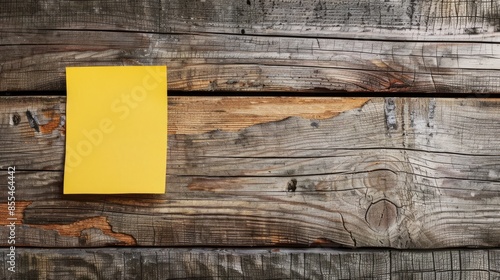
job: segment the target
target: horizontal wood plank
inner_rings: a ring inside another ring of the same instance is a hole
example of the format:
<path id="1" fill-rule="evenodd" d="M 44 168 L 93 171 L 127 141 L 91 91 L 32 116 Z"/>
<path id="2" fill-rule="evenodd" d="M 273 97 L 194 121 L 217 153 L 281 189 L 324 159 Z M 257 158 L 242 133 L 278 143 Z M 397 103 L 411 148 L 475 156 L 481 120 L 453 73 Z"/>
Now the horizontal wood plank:
<path id="1" fill-rule="evenodd" d="M 167 14 L 161 22 L 161 30 L 169 32 L 211 32 L 280 35 L 324 36 L 332 37 L 341 36 L 359 38 L 378 38 L 390 40 L 406 40 L 410 39 L 427 40 L 442 40 L 446 38 L 457 39 L 462 38 L 471 39 L 478 38 L 488 40 L 492 34 L 500 30 L 499 11 L 500 4 L 495 1 L 468 1 L 452 0 L 444 2 L 435 0 L 425 1 L 404 0 L 400 1 L 389 0 L 325 1 L 301 0 L 283 1 L 261 0 L 238 1 L 218 0 L 201 2 L 203 1 L 162 0 L 163 14 Z"/>
<path id="2" fill-rule="evenodd" d="M 46 0 L 19 3 L 15 1 L 1 0 L 3 9 L 0 13 L 0 22 L 5 29 L 82 29 L 174 33 L 215 33 L 265 35 L 346 37 L 361 38 L 375 38 L 391 40 L 443 40 L 447 39 L 498 40 L 493 34 L 500 30 L 499 10 L 500 4 L 495 1 L 471 1 L 451 0 L 444 2 L 436 0 L 422 1 L 405 0 L 401 1 L 387 0 L 328 1 L 298 0 L 288 1 L 256 0 L 240 1 L 218 0 L 199 1 L 193 0 L 150 0 L 113 2 L 109 1 L 74 2 L 56 3 Z"/>
<path id="3" fill-rule="evenodd" d="M 3 29 L 25 30 L 28 29 L 54 29 L 52 28 L 114 30 L 149 32 L 159 31 L 158 29 L 161 18 L 159 12 L 161 8 L 159 2 L 150 0 L 136 1 L 127 0 L 118 2 L 110 1 L 68 1 L 58 3 L 44 0 L 40 1 L 23 1 L 1 0 L 0 23 Z"/>
<path id="4" fill-rule="evenodd" d="M 284 1 L 231 1 L 223 0 L 201 1 L 127 1 L 123 3 L 103 2 L 69 2 L 56 5 L 50 1 L 20 3 L 2 0 L 0 15 L 0 91 L 39 90 L 65 90 L 65 67 L 79 65 L 136 65 L 165 64 L 169 66 L 169 89 L 188 91 L 291 91 L 406 92 L 492 94 L 500 92 L 499 42 L 500 38 L 499 4 L 495 1 L 412 1 Z"/>
<path id="5" fill-rule="evenodd" d="M 500 252 L 496 250 L 458 250 L 414 251 L 374 250 L 364 251 L 313 249 L 253 249 L 249 250 L 227 249 L 216 250 L 212 249 L 171 249 L 149 248 L 145 249 L 113 248 L 104 249 L 21 249 L 16 252 L 16 273 L 11 273 L 5 269 L 0 270 L 0 278 L 6 279 L 171 279 L 345 279 L 497 279 L 500 275 Z M 0 255 L 5 260 L 10 259 L 4 249 Z"/>
<path id="6" fill-rule="evenodd" d="M 16 176 L 19 226 L 16 233 L 19 246 L 75 247 L 121 245 L 156 246 L 232 246 L 311 245 L 362 247 L 425 248 L 475 246 L 499 246 L 500 190 L 500 162 L 499 157 L 500 99 L 440 99 L 414 98 L 330 99 L 326 102 L 320 98 L 245 98 L 175 97 L 169 98 L 169 128 L 167 174 L 167 194 L 160 195 L 62 195 L 64 144 L 64 97 L 3 97 L 0 105 L 1 181 L 7 182 L 7 166 L 17 166 Z M 6 207 L 6 191 L 0 194 L 1 207 Z M 206 125 L 213 131 L 195 130 Z M 302 104 L 304 110 L 297 109 L 292 103 Z M 189 128 L 183 119 L 191 116 Z M 0 233 L 7 234 L 7 227 L 1 227 Z M 275 111 L 266 109 L 266 104 L 275 107 Z"/>
<path id="7" fill-rule="evenodd" d="M 492 94 L 500 91 L 500 45 L 480 42 L 391 42 L 376 40 L 361 41 L 348 39 L 278 37 L 217 34 L 157 34 L 126 32 L 63 30 L 15 31 L 0 31 L 0 61 L 2 68 L 0 75 L 0 91 L 35 90 L 65 90 L 65 66 L 111 65 L 149 65 L 166 64 L 168 68 L 168 86 L 170 90 L 251 91 L 307 91 L 324 92 L 337 91 L 360 92 L 426 92 L 451 93 Z"/>

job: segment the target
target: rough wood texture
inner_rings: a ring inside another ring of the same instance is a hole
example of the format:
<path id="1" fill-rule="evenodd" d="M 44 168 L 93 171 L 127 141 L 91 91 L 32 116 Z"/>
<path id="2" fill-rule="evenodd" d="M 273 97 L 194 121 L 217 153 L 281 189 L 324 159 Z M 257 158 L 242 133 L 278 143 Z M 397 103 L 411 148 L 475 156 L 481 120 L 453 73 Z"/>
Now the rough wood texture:
<path id="1" fill-rule="evenodd" d="M 344 36 L 359 38 L 382 38 L 390 40 L 420 39 L 424 40 L 443 39 L 443 35 L 449 38 L 466 37 L 480 34 L 487 37 L 500 30 L 499 10 L 500 4 L 496 1 L 468 1 L 450 0 L 445 2 L 436 0 L 423 1 L 405 0 L 400 1 L 390 0 L 324 1 L 302 0 L 282 1 L 264 0 L 234 1 L 223 0 L 209 1 L 181 1 L 161 0 L 166 16 L 161 22 L 160 30 L 164 32 L 211 32 L 280 35 L 325 36 L 331 37 Z"/>
<path id="2" fill-rule="evenodd" d="M 169 66 L 169 90 L 268 91 L 430 92 L 451 93 L 491 94 L 500 92 L 499 2 L 495 1 L 413 1 L 367 1 L 231 1 L 223 0 L 201 1 L 148 1 L 119 3 L 109 2 L 85 2 L 56 4 L 51 1 L 43 1 L 20 3 L 2 0 L 0 15 L 0 91 L 33 90 L 64 90 L 64 66 L 85 65 L 136 65 L 165 64 Z"/>
<path id="3" fill-rule="evenodd" d="M 173 33 L 218 33 L 256 35 L 311 36 L 344 36 L 358 38 L 380 38 L 390 40 L 404 39 L 435 40 L 465 38 L 491 40 L 500 29 L 499 9 L 500 5 L 497 1 L 468 1 L 450 0 L 445 2 L 436 0 L 423 1 L 405 0 L 401 1 L 389 0 L 326 1 L 298 0 L 287 1 L 257 0 L 240 1 L 218 0 L 199 1 L 195 0 L 166 0 L 156 1 L 150 0 L 113 2 L 109 1 L 96 1 L 55 3 L 48 0 L 21 3 L 14 1 L 2 0 L 2 11 L 0 11 L 0 22 L 5 29 L 85 29 L 127 31 Z"/>
<path id="4" fill-rule="evenodd" d="M 309 249 L 305 250 L 276 249 L 272 250 L 258 249 L 249 250 L 177 249 L 124 249 L 65 249 L 61 250 L 47 249 L 23 249 L 18 252 L 18 270 L 14 275 L 5 270 L 0 270 L 0 279 L 107 279 L 262 279 L 462 279 L 481 280 L 498 279 L 500 275 L 500 250 L 449 250 L 427 251 L 379 251 L 375 250 L 365 251 Z M 1 257 L 5 258 L 7 253 L 0 253 Z"/>
<path id="5" fill-rule="evenodd" d="M 167 193 L 163 195 L 62 195 L 62 173 L 64 145 L 64 98 L 2 98 L 0 105 L 0 166 L 3 171 L 0 181 L 7 182 L 6 167 L 16 165 L 17 200 L 21 203 L 17 215 L 23 224 L 16 229 L 19 246 L 39 246 L 62 247 L 120 245 L 155 246 L 211 246 L 314 245 L 364 247 L 427 248 L 470 246 L 499 246 L 500 222 L 500 164 L 498 148 L 500 144 L 500 99 L 414 99 L 410 98 L 334 99 L 324 104 L 322 99 L 304 98 L 282 100 L 275 112 L 267 110 L 265 104 L 274 104 L 277 98 L 242 98 L 237 102 L 230 98 L 186 97 L 174 97 L 169 100 L 170 127 L 168 160 Z M 286 100 L 304 104 L 310 111 L 298 112 Z M 184 129 L 183 119 L 198 114 L 202 116 L 189 119 L 194 126 Z M 264 122 L 246 127 L 249 112 L 255 112 L 252 123 Z M 193 132 L 205 124 L 217 130 Z M 6 192 L 1 192 L 0 201 L 5 201 Z M 29 124 L 27 110 L 34 121 Z M 0 233 L 4 234 L 7 228 L 1 227 Z"/>

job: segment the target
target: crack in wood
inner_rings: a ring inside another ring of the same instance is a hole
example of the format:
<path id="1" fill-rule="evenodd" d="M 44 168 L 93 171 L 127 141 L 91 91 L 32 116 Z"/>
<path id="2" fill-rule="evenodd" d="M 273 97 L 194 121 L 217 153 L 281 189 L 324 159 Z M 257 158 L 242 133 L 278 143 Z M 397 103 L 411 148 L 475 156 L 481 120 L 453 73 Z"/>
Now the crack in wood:
<path id="1" fill-rule="evenodd" d="M 339 214 L 341 218 L 342 225 L 344 229 L 349 235 L 350 238 L 353 243 L 353 247 L 357 247 L 357 243 L 355 237 L 354 239 L 352 231 L 348 230 L 346 226 L 344 218 L 342 213 L 339 212 Z"/>
<path id="2" fill-rule="evenodd" d="M 27 110 L 25 113 L 28 120 L 29 126 L 35 130 L 36 132 L 40 132 L 39 126 L 39 122 L 37 117 L 31 111 Z"/>

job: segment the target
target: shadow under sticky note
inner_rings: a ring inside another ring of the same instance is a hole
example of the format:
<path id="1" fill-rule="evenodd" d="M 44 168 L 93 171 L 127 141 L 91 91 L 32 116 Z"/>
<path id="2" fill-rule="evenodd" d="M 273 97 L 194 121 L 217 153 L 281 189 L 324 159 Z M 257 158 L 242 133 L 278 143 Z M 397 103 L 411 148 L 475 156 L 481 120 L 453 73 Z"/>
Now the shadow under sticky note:
<path id="1" fill-rule="evenodd" d="M 64 175 L 64 194 L 106 194 L 129 193 L 164 193 L 166 181 L 167 131 L 167 71 L 165 66 L 107 66 L 105 67 L 70 67 L 66 68 L 67 82 L 66 136 L 65 170 Z"/>

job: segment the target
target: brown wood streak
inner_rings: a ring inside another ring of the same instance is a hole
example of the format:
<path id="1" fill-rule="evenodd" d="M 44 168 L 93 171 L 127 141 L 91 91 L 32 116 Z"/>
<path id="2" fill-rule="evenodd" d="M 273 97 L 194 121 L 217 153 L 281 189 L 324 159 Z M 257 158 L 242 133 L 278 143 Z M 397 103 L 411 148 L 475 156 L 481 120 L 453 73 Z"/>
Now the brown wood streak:
<path id="1" fill-rule="evenodd" d="M 58 235 L 65 236 L 84 238 L 80 240 L 81 244 L 86 244 L 88 243 L 87 239 L 89 238 L 88 234 L 85 234 L 84 231 L 90 229 L 96 229 L 101 230 L 103 234 L 115 239 L 119 242 L 113 242 L 114 245 L 136 245 L 136 241 L 131 235 L 120 233 L 114 232 L 106 217 L 102 216 L 79 220 L 69 224 L 52 224 L 48 225 L 34 224 L 23 224 L 32 228 L 36 228 L 45 230 L 50 231 L 57 231 Z"/>
<path id="2" fill-rule="evenodd" d="M 87 229 L 99 229 L 104 234 L 119 241 L 114 244 L 121 245 L 135 245 L 136 241 L 132 236 L 125 234 L 113 232 L 112 228 L 105 217 L 101 216 L 84 219 L 68 224 L 55 224 L 45 225 L 29 224 L 23 223 L 24 213 L 25 209 L 33 202 L 25 201 L 16 201 L 14 213 L 14 216 L 10 216 L 8 211 L 0 211 L 0 226 L 8 225 L 10 221 L 8 218 L 16 218 L 15 223 L 17 225 L 22 224 L 31 228 L 35 228 L 52 231 L 56 231 L 61 236 L 66 236 L 84 238 L 79 241 L 83 244 L 88 243 L 84 239 L 88 236 L 82 232 Z M 1 209 L 7 209 L 7 203 L 0 204 Z"/>
<path id="3" fill-rule="evenodd" d="M 10 218 L 16 218 L 16 223 L 21 223 L 23 219 L 23 215 L 25 208 L 31 204 L 31 202 L 27 201 L 15 201 L 15 207 L 14 216 L 10 216 L 8 211 L 5 210 L 9 207 L 7 203 L 0 203 L 0 209 L 2 209 L 0 212 L 0 226 L 4 226 L 9 224 L 11 222 L 7 219 Z"/>
<path id="4" fill-rule="evenodd" d="M 55 110 L 47 110 L 42 112 L 49 120 L 47 123 L 40 125 L 39 129 L 42 134 L 50 134 L 55 130 L 57 129 L 61 134 L 61 135 L 65 135 L 65 125 L 61 123 L 61 116 L 60 112 L 56 112 Z"/>
<path id="5" fill-rule="evenodd" d="M 169 134 L 191 134 L 208 132 L 213 130 L 232 131 L 236 131 L 256 124 L 282 120 L 292 116 L 315 120 L 320 120 L 334 117 L 343 112 L 357 108 L 359 108 L 369 100 L 368 98 L 309 98 L 275 97 L 258 98 L 224 97 L 202 98 L 196 97 L 172 98 L 169 98 L 169 126 L 168 130 Z"/>

